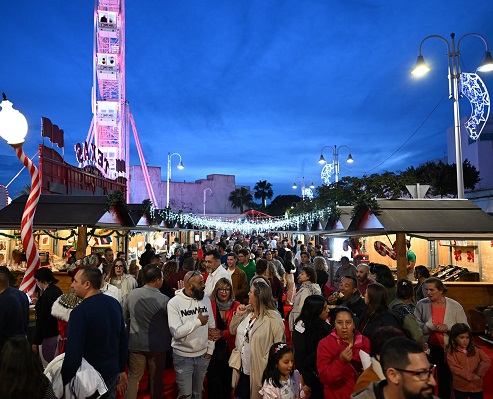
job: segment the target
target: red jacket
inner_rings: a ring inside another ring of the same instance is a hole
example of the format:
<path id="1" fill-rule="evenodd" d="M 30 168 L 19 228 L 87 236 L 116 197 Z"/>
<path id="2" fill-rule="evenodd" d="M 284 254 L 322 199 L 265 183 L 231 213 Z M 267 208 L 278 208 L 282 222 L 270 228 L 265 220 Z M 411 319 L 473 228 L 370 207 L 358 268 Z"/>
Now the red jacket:
<path id="1" fill-rule="evenodd" d="M 349 345 L 339 337 L 334 329 L 331 334 L 320 341 L 317 350 L 317 369 L 319 374 L 319 378 L 324 387 L 324 399 L 347 399 L 351 397 L 355 383 L 362 370 L 361 362 L 358 351 L 362 350 L 369 354 L 370 352 L 370 340 L 355 330 L 354 340 L 354 344 L 352 348 L 352 358 L 351 362 L 345 362 L 340 359 L 340 353 Z"/>
<path id="2" fill-rule="evenodd" d="M 469 356 L 461 352 L 455 351 L 451 353 L 448 349 L 446 353 L 448 363 L 453 375 L 453 388 L 462 392 L 482 392 L 483 378 L 491 364 L 491 360 L 482 349 L 475 347 L 475 355 Z M 478 375 L 482 378 L 478 380 L 474 380 L 474 375 Z"/>
<path id="3" fill-rule="evenodd" d="M 225 314 L 227 327 L 228 327 L 226 330 L 222 330 L 222 338 L 226 340 L 228 344 L 228 347 L 230 354 L 235 347 L 235 338 L 236 336 L 230 333 L 229 328 L 230 323 L 234 313 L 240 304 L 238 301 L 233 301 L 232 307 L 228 310 L 227 310 Z M 211 301 L 211 306 L 215 321 L 217 326 L 216 310 L 217 308 L 216 301 Z"/>

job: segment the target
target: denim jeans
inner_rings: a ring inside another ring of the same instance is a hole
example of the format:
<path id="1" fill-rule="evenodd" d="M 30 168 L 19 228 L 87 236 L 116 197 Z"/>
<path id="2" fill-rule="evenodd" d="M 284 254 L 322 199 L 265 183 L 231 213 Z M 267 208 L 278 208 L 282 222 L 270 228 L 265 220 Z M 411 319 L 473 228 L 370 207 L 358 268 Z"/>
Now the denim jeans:
<path id="1" fill-rule="evenodd" d="M 202 398 L 202 392 L 204 379 L 210 360 L 211 359 L 205 359 L 203 355 L 195 357 L 185 357 L 173 353 L 173 360 L 177 386 L 178 386 L 178 397 L 184 396 L 188 398 L 191 394 L 191 399 L 198 399 Z"/>
<path id="2" fill-rule="evenodd" d="M 117 375 L 105 381 L 108 391 L 103 396 L 102 394 L 101 399 L 116 399 L 116 391 L 120 378 L 120 374 L 117 374 Z"/>

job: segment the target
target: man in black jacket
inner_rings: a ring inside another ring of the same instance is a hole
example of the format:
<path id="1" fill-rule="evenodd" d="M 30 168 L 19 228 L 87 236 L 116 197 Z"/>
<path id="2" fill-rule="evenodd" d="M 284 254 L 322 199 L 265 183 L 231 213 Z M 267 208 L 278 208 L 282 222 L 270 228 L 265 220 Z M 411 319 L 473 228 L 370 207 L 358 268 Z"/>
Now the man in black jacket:
<path id="1" fill-rule="evenodd" d="M 147 243 L 145 246 L 145 251 L 141 256 L 139 262 L 142 268 L 146 266 L 151 263 L 150 261 L 152 256 L 156 253 L 154 251 L 152 248 L 151 244 Z"/>
<path id="2" fill-rule="evenodd" d="M 366 306 L 365 302 L 359 291 L 357 287 L 357 281 L 354 277 L 350 276 L 346 276 L 342 279 L 340 287 L 340 291 L 336 293 L 331 295 L 328 299 L 329 304 L 346 307 L 350 309 L 356 316 L 357 320 L 359 320 Z"/>
<path id="3" fill-rule="evenodd" d="M 29 319 L 29 301 L 27 295 L 23 292 L 10 286 L 11 271 L 5 266 L 0 266 L 0 351 L 7 340 L 11 337 L 17 335 L 21 335 L 26 336 Z"/>

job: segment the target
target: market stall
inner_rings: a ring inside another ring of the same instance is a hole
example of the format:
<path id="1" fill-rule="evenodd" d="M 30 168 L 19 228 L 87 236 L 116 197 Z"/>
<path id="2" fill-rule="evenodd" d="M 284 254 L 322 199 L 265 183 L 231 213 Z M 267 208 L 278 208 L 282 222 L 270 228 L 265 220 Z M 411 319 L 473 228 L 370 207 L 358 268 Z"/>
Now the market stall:
<path id="1" fill-rule="evenodd" d="M 481 282 L 447 282 L 448 291 L 447 295 L 459 301 L 463 307 L 473 330 L 479 332 L 484 331 L 484 322 L 474 309 L 475 307 L 493 304 L 493 218 L 468 200 L 446 199 L 404 199 L 392 200 L 378 199 L 374 208 L 367 207 L 360 208 L 352 220 L 345 234 L 349 237 L 356 237 L 362 240 L 370 261 L 386 264 L 390 267 L 397 267 L 397 272 L 400 277 L 405 277 L 406 259 L 406 237 L 411 238 L 412 246 L 417 256 L 417 265 L 422 264 L 432 269 L 449 264 L 463 266 L 478 274 Z M 391 243 L 397 243 L 394 250 L 397 255 L 394 259 L 388 256 L 382 257 L 375 248 L 376 241 Z"/>

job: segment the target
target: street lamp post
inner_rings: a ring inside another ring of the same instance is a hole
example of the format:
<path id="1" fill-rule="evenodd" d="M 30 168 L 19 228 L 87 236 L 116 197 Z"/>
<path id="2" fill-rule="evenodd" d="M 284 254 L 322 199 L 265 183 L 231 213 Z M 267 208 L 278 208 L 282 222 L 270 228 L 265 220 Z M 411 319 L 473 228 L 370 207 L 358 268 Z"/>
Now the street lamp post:
<path id="1" fill-rule="evenodd" d="M 210 192 L 210 196 L 212 196 L 212 189 L 210 188 L 205 188 L 203 191 L 203 215 L 205 215 L 206 211 L 206 202 L 207 196 L 206 194 L 208 190 Z"/>
<path id="2" fill-rule="evenodd" d="M 171 170 L 171 159 L 173 155 L 175 155 L 179 157 L 180 161 L 178 166 L 176 167 L 179 169 L 184 169 L 184 166 L 182 162 L 182 158 L 180 154 L 176 153 L 169 153 L 168 151 L 167 168 L 167 196 L 166 207 L 169 208 L 170 196 L 170 190 Z"/>
<path id="3" fill-rule="evenodd" d="M 455 39 L 455 34 L 451 33 L 451 42 L 442 36 L 438 35 L 431 35 L 424 38 L 420 43 L 416 65 L 411 72 L 414 76 L 421 77 L 432 69 L 426 63 L 422 54 L 422 47 L 425 41 L 432 38 L 436 38 L 442 40 L 447 45 L 448 69 L 449 91 L 449 98 L 454 100 L 454 132 L 456 161 L 457 183 L 457 199 L 464 199 L 464 185 L 463 176 L 462 153 L 460 130 L 459 90 L 459 86 L 461 78 L 460 57 L 460 43 L 465 37 L 472 36 L 478 37 L 484 42 L 486 49 L 482 63 L 477 70 L 481 72 L 485 72 L 493 70 L 493 59 L 486 40 L 482 35 L 474 33 L 469 33 L 462 36 L 458 41 L 456 48 Z"/>
<path id="4" fill-rule="evenodd" d="M 347 159 L 346 160 L 347 163 L 353 163 L 354 161 L 353 157 L 352 157 L 350 148 L 348 146 L 344 145 L 337 147 L 335 144 L 334 147 L 327 145 L 322 148 L 321 151 L 320 159 L 319 159 L 318 163 L 323 164 L 327 163 L 323 155 L 323 150 L 326 148 L 331 148 L 332 150 L 333 162 L 334 165 L 335 181 L 337 184 L 340 171 L 339 156 L 339 152 L 341 148 L 345 148 L 348 150 L 349 154 Z"/>
<path id="5" fill-rule="evenodd" d="M 294 183 L 293 184 L 292 188 L 295 189 L 297 189 L 296 181 L 297 179 L 301 179 L 302 187 L 301 186 L 302 196 L 302 200 L 306 199 L 305 198 L 305 192 L 306 188 L 305 183 L 305 177 L 300 177 L 296 178 Z M 314 189 L 315 187 L 313 180 L 310 186 L 309 185 L 310 189 Z"/>
<path id="6" fill-rule="evenodd" d="M 36 284 L 34 277 L 34 273 L 40 266 L 40 260 L 38 250 L 34 242 L 33 229 L 33 221 L 38 201 L 40 196 L 41 184 L 39 173 L 37 168 L 25 154 L 22 148 L 26 136 L 28 131 L 28 126 L 26 118 L 18 111 L 13 109 L 12 105 L 3 92 L 3 100 L 0 104 L 2 111 L 0 114 L 0 136 L 6 140 L 8 144 L 13 147 L 18 158 L 22 162 L 29 172 L 31 179 L 31 189 L 23 213 L 21 223 L 21 239 L 24 250 L 26 254 L 27 264 L 27 268 L 20 286 L 20 290 L 24 291 L 30 296 L 33 294 Z"/>

